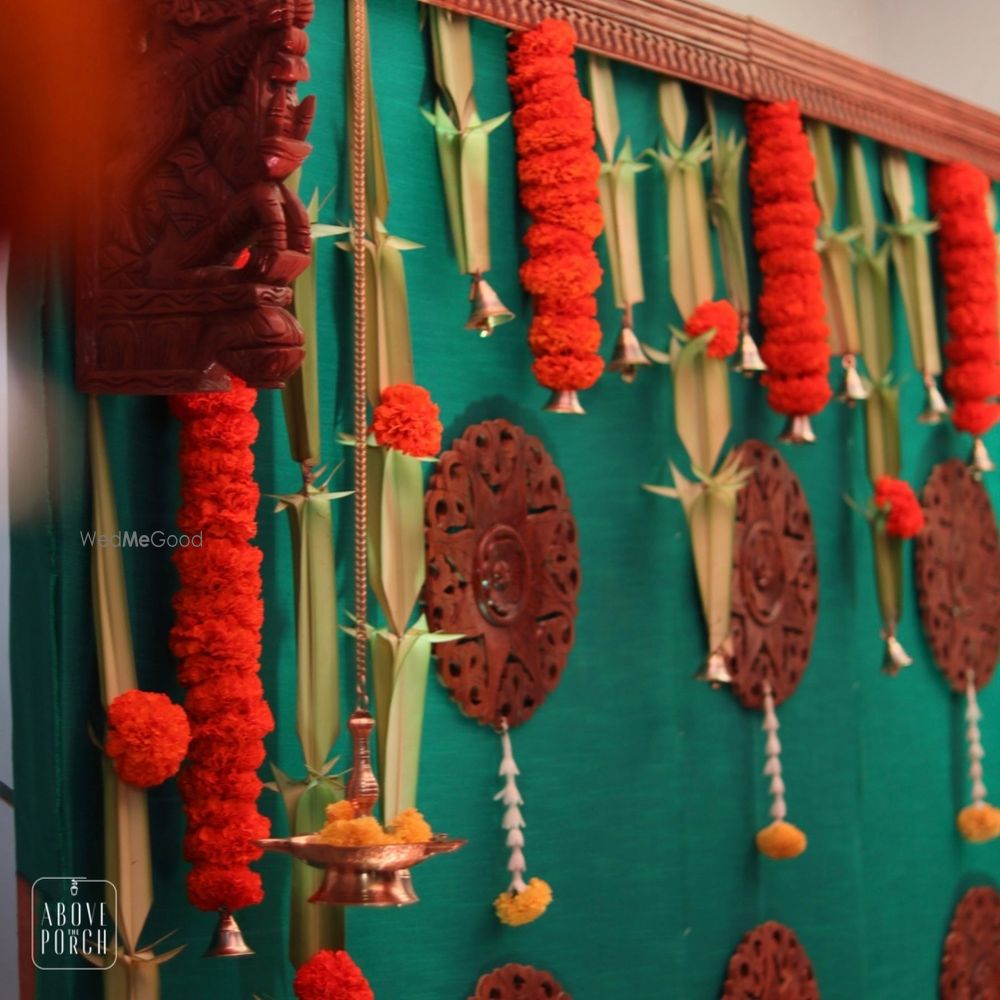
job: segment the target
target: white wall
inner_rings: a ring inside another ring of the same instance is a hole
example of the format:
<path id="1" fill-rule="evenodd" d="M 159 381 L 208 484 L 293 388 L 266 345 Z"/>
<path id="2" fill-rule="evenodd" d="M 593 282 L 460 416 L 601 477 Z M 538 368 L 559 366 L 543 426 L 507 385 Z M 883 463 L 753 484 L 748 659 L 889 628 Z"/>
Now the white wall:
<path id="1" fill-rule="evenodd" d="M 994 0 L 841 0 L 833 3 L 814 0 L 711 0 L 716 6 L 753 16 L 930 86 L 1000 113 L 1000 73 L 997 69 L 997 46 L 1000 39 L 1000 3 Z"/>

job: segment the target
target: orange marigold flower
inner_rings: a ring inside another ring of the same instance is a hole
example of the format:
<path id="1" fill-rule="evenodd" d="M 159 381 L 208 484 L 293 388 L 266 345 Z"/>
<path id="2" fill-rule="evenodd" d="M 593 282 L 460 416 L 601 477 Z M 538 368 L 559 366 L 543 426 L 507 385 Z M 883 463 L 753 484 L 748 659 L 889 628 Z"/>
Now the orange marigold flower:
<path id="1" fill-rule="evenodd" d="M 108 729 L 104 749 L 112 760 L 117 773 L 123 781 L 141 788 L 148 788 L 159 784 L 176 774 L 187 752 L 190 739 L 190 728 L 185 710 L 174 703 L 164 694 L 131 690 L 116 697 L 108 707 Z"/>
<path id="2" fill-rule="evenodd" d="M 392 820 L 387 831 L 393 842 L 400 843 L 427 843 L 433 838 L 432 828 L 420 812 L 414 808 L 410 808 L 403 811 Z"/>
<path id="3" fill-rule="evenodd" d="M 734 352 L 738 344 L 740 319 L 736 311 L 727 300 L 705 302 L 698 306 L 686 321 L 684 331 L 691 337 L 698 337 L 710 333 L 715 333 L 707 348 L 708 356 L 720 359 L 727 357 Z"/>
<path id="4" fill-rule="evenodd" d="M 499 920 L 509 926 L 520 926 L 538 919 L 546 910 L 552 901 L 553 895 L 551 887 L 543 879 L 531 878 L 524 889 L 519 892 L 510 889 L 498 895 L 494 901 L 494 909 Z"/>
<path id="5" fill-rule="evenodd" d="M 888 535 L 904 539 L 914 537 L 923 529 L 925 520 L 922 508 L 911 486 L 904 481 L 887 475 L 876 478 L 874 499 L 875 507 L 886 515 L 885 529 Z"/>
<path id="6" fill-rule="evenodd" d="M 792 824 L 784 821 L 774 821 L 756 834 L 756 845 L 759 851 L 766 856 L 776 860 L 790 859 L 799 856 L 807 849 L 807 838 L 803 831 Z"/>
<path id="7" fill-rule="evenodd" d="M 985 802 L 965 806 L 959 813 L 956 819 L 956 825 L 962 837 L 969 842 L 978 843 L 988 842 L 1000 836 L 1000 809 Z"/>
<path id="8" fill-rule="evenodd" d="M 443 428 L 439 418 L 440 409 L 431 399 L 429 392 L 421 386 L 401 383 L 382 389 L 379 405 L 375 409 L 372 429 L 378 444 L 415 457 L 427 457 L 435 455 L 440 451 Z"/>
<path id="9" fill-rule="evenodd" d="M 359 968 L 345 951 L 325 949 L 318 952 L 298 969 L 293 981 L 293 989 L 297 1000 L 375 1000 L 373 991 Z"/>
<path id="10" fill-rule="evenodd" d="M 262 880 L 259 874 L 242 865 L 196 863 L 187 876 L 187 888 L 189 899 L 194 906 L 204 911 L 212 911 L 224 908 L 235 910 L 260 903 L 263 898 Z"/>

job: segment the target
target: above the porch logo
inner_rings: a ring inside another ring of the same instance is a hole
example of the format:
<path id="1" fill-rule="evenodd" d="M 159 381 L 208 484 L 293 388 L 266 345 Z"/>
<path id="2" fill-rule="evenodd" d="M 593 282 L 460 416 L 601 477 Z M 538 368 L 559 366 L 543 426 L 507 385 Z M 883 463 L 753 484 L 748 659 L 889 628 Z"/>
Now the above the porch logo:
<path id="1" fill-rule="evenodd" d="M 102 971 L 114 965 L 117 959 L 117 888 L 108 880 L 67 877 L 42 877 L 32 885 L 32 911 L 35 915 L 32 938 L 32 961 L 39 970 L 85 971 Z"/>

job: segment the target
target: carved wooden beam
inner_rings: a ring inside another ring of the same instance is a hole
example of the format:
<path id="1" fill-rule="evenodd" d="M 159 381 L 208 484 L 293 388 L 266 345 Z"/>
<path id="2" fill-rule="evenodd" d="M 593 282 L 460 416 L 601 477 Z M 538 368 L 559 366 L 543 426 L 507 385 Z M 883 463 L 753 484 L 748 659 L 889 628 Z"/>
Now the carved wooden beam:
<path id="1" fill-rule="evenodd" d="M 426 2 L 511 28 L 526 28 L 549 16 L 572 22 L 583 49 L 706 86 L 741 98 L 797 99 L 805 115 L 939 161 L 966 159 L 1000 180 L 1000 116 L 750 17 L 718 9 L 697 0 L 432 0 Z"/>

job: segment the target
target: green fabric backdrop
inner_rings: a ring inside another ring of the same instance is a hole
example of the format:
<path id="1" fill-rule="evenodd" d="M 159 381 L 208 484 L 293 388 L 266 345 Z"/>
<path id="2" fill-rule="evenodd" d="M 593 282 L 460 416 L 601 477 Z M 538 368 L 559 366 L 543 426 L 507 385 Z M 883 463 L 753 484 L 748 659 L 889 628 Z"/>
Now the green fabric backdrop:
<path id="1" fill-rule="evenodd" d="M 523 774 L 529 869 L 554 885 L 555 902 L 543 920 L 521 929 L 502 928 L 489 903 L 506 882 L 496 776 L 500 747 L 495 735 L 462 718 L 436 682 L 429 686 L 419 804 L 437 829 L 470 838 L 466 850 L 417 871 L 420 905 L 398 911 L 359 911 L 349 914 L 349 948 L 382 1000 L 448 1000 L 468 997 L 480 973 L 513 959 L 551 969 L 577 1000 L 717 997 L 729 954 L 745 931 L 766 918 L 788 923 L 809 949 L 825 998 L 919 1000 L 935 996 L 940 947 L 953 905 L 967 884 L 993 880 L 1000 868 L 1000 844 L 967 846 L 955 835 L 954 816 L 966 796 L 962 708 L 940 680 L 921 636 L 908 566 L 902 640 L 917 662 L 895 680 L 883 676 L 868 529 L 841 499 L 844 493 L 867 500 L 861 413 L 833 404 L 815 421 L 819 444 L 786 453 L 813 506 L 819 547 L 820 617 L 810 667 L 796 695 L 780 711 L 790 816 L 811 838 L 804 857 L 778 865 L 756 855 L 752 835 L 768 819 L 759 716 L 690 679 L 705 650 L 688 540 L 680 505 L 640 491 L 641 481 L 666 481 L 666 457 L 683 455 L 672 427 L 669 375 L 648 371 L 631 387 L 609 377 L 585 395 L 586 418 L 541 413 L 545 392 L 531 379 L 525 320 L 530 311 L 516 280 L 524 218 L 517 206 L 511 129 L 503 126 L 492 138 L 493 285 L 520 318 L 485 341 L 463 330 L 468 282 L 454 270 L 431 130 L 417 110 L 428 98 L 427 55 L 414 4 L 374 0 L 371 11 L 374 70 L 391 183 L 390 230 L 425 246 L 406 255 L 417 376 L 441 406 L 448 441 L 472 422 L 502 415 L 541 437 L 564 472 L 580 530 L 584 575 L 576 645 L 561 686 L 513 740 Z M 29 380 L 13 419 L 31 457 L 15 471 L 15 484 L 40 490 L 31 517 L 14 524 L 12 637 L 19 870 L 27 877 L 101 872 L 99 759 L 85 728 L 101 725 L 90 618 L 88 555 L 77 534 L 90 525 L 83 400 L 72 385 L 72 328 L 57 265 L 22 257 L 15 261 L 12 360 Z M 148 938 L 176 929 L 189 949 L 163 969 L 164 997 L 291 998 L 286 946 L 288 866 L 284 857 L 261 861 L 268 899 L 239 918 L 258 956 L 238 962 L 201 960 L 214 920 L 185 902 L 181 804 L 173 782 L 150 793 L 157 892 Z M 118 398 L 105 401 L 122 527 L 169 530 L 177 504 L 176 433 L 163 400 Z M 279 726 L 267 743 L 272 761 L 297 774 L 291 564 L 286 525 L 265 498 L 259 514 L 267 606 L 263 674 Z M 310 59 L 320 106 L 302 189 L 335 190 L 323 221 L 346 220 L 343 8 L 319 4 Z M 325 240 L 318 247 L 325 461 L 342 459 L 334 434 L 348 423 L 349 259 Z M 166 643 L 175 576 L 166 551 L 128 550 L 125 557 L 141 683 L 179 696 Z M 663 347 L 674 313 L 667 290 L 663 183 L 656 169 L 638 179 L 647 300 L 635 314 L 641 338 Z M 901 373 L 904 475 L 919 486 L 935 462 L 969 448 L 947 425 L 933 430 L 915 423 L 922 400 L 896 292 L 897 371 Z M 258 478 L 265 495 L 294 489 L 299 475 L 288 455 L 279 396 L 265 393 L 259 400 Z M 641 149 L 660 136 L 652 74 L 615 67 L 623 129 Z M 477 94 L 484 117 L 507 110 L 504 31 L 475 24 Z M 781 424 L 758 385 L 733 377 L 734 443 L 754 435 L 773 442 Z M 982 692 L 987 781 L 1000 797 L 1000 684 Z M 98 997 L 97 976 L 40 972 L 41 1000 Z M 608 285 L 599 293 L 608 352 L 617 320 Z M 350 500 L 336 506 L 338 551 L 349 551 Z M 743 131 L 738 103 L 721 100 L 722 123 Z M 923 162 L 915 160 L 919 211 L 926 209 Z M 275 795 L 262 804 L 284 831 Z M 875 149 L 868 147 L 876 187 Z"/>

